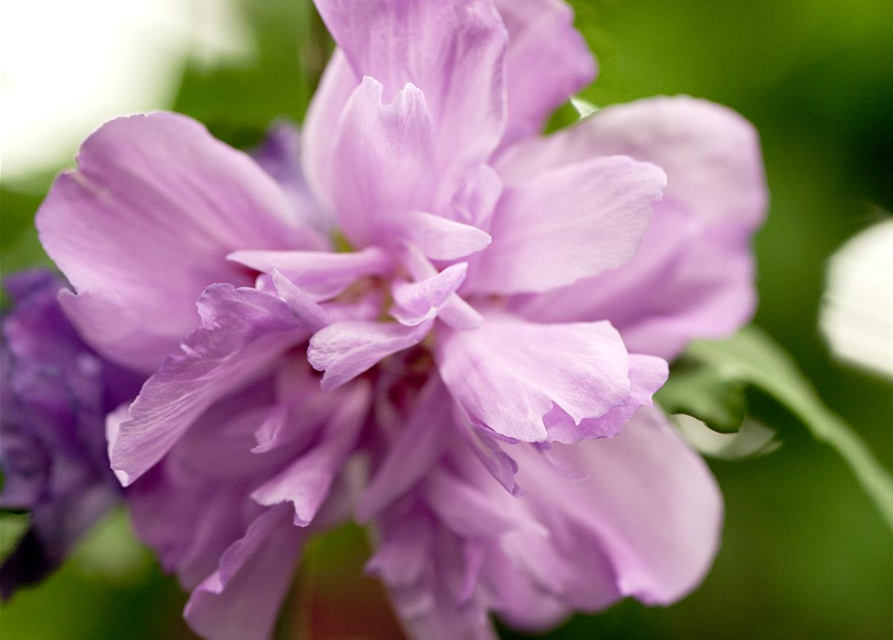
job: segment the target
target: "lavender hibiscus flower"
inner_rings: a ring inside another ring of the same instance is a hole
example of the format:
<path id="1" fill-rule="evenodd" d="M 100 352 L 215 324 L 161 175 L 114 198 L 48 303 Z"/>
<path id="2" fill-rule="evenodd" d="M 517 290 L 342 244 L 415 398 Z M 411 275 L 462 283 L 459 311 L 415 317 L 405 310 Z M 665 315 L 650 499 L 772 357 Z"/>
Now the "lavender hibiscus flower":
<path id="1" fill-rule="evenodd" d="M 60 176 L 38 215 L 43 244 L 77 290 L 60 301 L 82 334 L 106 357 L 152 375 L 133 405 L 109 417 L 110 463 L 130 492 L 136 529 L 193 592 L 185 615 L 198 632 L 214 640 L 268 638 L 306 537 L 352 517 L 370 525 L 377 550 L 369 566 L 387 585 L 411 636 L 419 638 L 494 638 L 488 611 L 524 628 L 546 628 L 574 610 L 596 611 L 627 595 L 655 605 L 673 602 L 697 585 L 716 554 L 722 502 L 711 476 L 650 401 L 667 376 L 667 364 L 691 339 L 728 334 L 748 319 L 754 306 L 749 239 L 765 212 L 765 193 L 757 137 L 747 122 L 723 108 L 688 98 L 663 98 L 607 109 L 548 139 L 538 135 L 549 113 L 595 77 L 595 66 L 565 4 L 556 0 L 316 0 L 337 45 L 298 142 L 283 131 L 253 159 L 216 141 L 198 123 L 170 113 L 109 122 L 83 144 L 76 171 Z"/>
<path id="2" fill-rule="evenodd" d="M 7 599 L 20 587 L 38 582 L 59 566 L 78 538 L 120 500 L 122 491 L 108 467 L 104 434 L 106 414 L 125 401 L 133 400 L 139 389 L 138 377 L 104 360 L 81 341 L 59 307 L 55 296 L 64 286 L 58 277 L 47 271 L 29 271 L 8 277 L 4 283 L 14 308 L 2 318 L 2 416 L 0 420 L 0 465 L 4 482 L 0 500 L 1 508 L 27 511 L 30 515 L 30 527 L 0 568 L 0 595 Z"/>

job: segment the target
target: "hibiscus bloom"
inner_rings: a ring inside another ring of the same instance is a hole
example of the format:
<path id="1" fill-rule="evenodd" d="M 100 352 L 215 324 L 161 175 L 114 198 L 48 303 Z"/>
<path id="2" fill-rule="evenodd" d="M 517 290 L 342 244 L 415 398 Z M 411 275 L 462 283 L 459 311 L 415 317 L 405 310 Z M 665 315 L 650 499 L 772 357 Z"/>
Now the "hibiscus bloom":
<path id="1" fill-rule="evenodd" d="M 417 638 L 494 637 L 486 616 L 492 610 L 521 627 L 544 628 L 574 610 L 598 610 L 626 595 L 660 605 L 676 600 L 697 585 L 716 553 L 722 502 L 710 474 L 650 403 L 667 376 L 667 363 L 690 339 L 728 334 L 749 318 L 754 302 L 749 238 L 764 216 L 765 196 L 757 137 L 746 121 L 720 107 L 687 98 L 660 99 L 607 109 L 548 139 L 538 135 L 549 113 L 595 77 L 595 65 L 565 3 L 549 0 L 317 0 L 317 6 L 338 45 L 311 106 L 300 143 L 282 134 L 253 159 L 214 140 L 198 123 L 170 113 L 109 122 L 82 145 L 77 171 L 60 176 L 38 216 L 41 239 L 77 292 L 60 300 L 84 336 L 107 357 L 152 374 L 134 404 L 109 418 L 110 458 L 121 482 L 134 485 L 132 504 L 137 529 L 193 592 L 185 615 L 206 638 L 250 640 L 268 638 L 306 537 L 351 517 L 371 524 L 377 549 L 369 568 L 385 581 L 410 634 Z"/>
<path id="2" fill-rule="evenodd" d="M 12 309 L 2 317 L 2 386 L 2 417 L 0 421 L 0 467 L 3 477 L 0 507 L 29 512 L 29 528 L 0 567 L 0 596 L 10 598 L 19 587 L 39 582 L 59 566 L 80 536 L 121 500 L 121 489 L 108 467 L 104 434 L 106 413 L 136 396 L 140 381 L 136 376 L 104 360 L 81 341 L 59 307 L 55 296 L 64 286 L 59 277 L 47 271 L 34 270 L 5 278 L 4 285 L 12 300 Z"/>

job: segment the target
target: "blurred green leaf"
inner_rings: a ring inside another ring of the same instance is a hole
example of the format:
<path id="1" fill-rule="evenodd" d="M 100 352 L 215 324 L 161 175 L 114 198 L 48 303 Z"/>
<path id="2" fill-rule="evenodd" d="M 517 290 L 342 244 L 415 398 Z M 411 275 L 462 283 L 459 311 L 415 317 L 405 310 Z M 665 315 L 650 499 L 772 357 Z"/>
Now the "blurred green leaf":
<path id="1" fill-rule="evenodd" d="M 689 348 L 687 355 L 712 365 L 726 377 L 753 385 L 769 395 L 797 416 L 810 431 L 815 438 L 833 447 L 850 467 L 868 494 L 873 500 L 893 530 L 893 477 L 880 465 L 866 445 L 847 423 L 827 407 L 787 353 L 765 333 L 754 326 L 749 326 L 729 340 L 718 342 L 697 342 Z"/>
<path id="2" fill-rule="evenodd" d="M 683 359 L 673 367 L 667 382 L 655 397 L 663 409 L 670 414 L 684 414 L 698 419 L 711 429 L 720 433 L 735 433 L 740 429 L 746 414 L 747 404 L 743 386 L 736 380 L 728 377 L 716 368 L 690 359 Z"/>

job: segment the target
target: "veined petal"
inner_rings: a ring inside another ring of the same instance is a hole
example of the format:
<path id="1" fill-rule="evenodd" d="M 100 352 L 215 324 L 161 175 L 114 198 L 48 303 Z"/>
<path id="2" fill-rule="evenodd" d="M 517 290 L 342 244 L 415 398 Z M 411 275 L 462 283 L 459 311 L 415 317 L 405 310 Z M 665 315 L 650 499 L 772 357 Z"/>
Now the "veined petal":
<path id="1" fill-rule="evenodd" d="M 79 294 L 65 296 L 63 304 L 80 331 L 93 346 L 113 360 L 145 372 L 152 372 L 198 324 L 194 303 L 206 286 L 216 282 L 250 285 L 250 276 L 224 259 L 227 254 L 237 248 L 304 247 L 299 228 L 279 187 L 251 158 L 214 139 L 201 124 L 181 115 L 161 113 L 112 120 L 85 141 L 78 157 L 78 170 L 60 175 L 37 214 L 37 224 L 42 244 Z"/>
<path id="2" fill-rule="evenodd" d="M 198 302 L 203 324 L 183 344 L 183 354 L 168 359 L 159 371 L 146 382 L 139 396 L 130 408 L 128 420 L 120 424 L 109 443 L 110 463 L 123 484 L 128 486 L 158 461 L 212 403 L 257 375 L 282 353 L 307 337 L 309 333 L 281 299 L 252 289 L 236 289 L 229 285 L 215 285 L 208 288 Z"/>
<path id="3" fill-rule="evenodd" d="M 439 176 L 435 161 L 434 122 L 423 93 L 410 83 L 388 104 L 383 103 L 383 86 L 375 79 L 366 77 L 351 96 L 344 111 L 335 145 L 334 161 L 336 166 L 334 174 L 338 186 L 333 195 L 336 216 L 343 232 L 357 246 L 365 246 L 374 241 L 385 244 L 400 240 L 391 236 L 390 229 L 400 229 L 401 220 L 412 212 L 430 208 Z"/>
<path id="4" fill-rule="evenodd" d="M 504 25 L 490 0 L 316 0 L 316 6 L 337 43 L 353 67 L 358 82 L 364 75 L 375 78 L 384 86 L 384 100 L 390 101 L 410 82 L 424 93 L 437 126 L 437 153 L 441 179 L 439 204 L 445 204 L 467 172 L 490 156 L 502 137 L 506 118 L 505 54 L 508 40 Z"/>
<path id="5" fill-rule="evenodd" d="M 548 171 L 506 190 L 495 212 L 491 231 L 493 242 L 482 256 L 468 285 L 472 291 L 505 294 L 547 291 L 620 266 L 635 254 L 651 217 L 651 202 L 659 199 L 667 178 L 660 168 L 622 156 L 597 159 Z"/>
<path id="6" fill-rule="evenodd" d="M 466 332 L 444 332 L 437 346 L 436 357 L 440 374 L 447 388 L 473 421 L 506 438 L 530 442 L 551 441 L 553 437 L 543 417 L 557 407 L 566 412 L 577 426 L 585 418 L 601 418 L 615 407 L 627 405 L 630 398 L 629 358 L 619 334 L 607 322 L 541 325 L 527 323 L 504 316 L 487 316 L 479 330 Z"/>

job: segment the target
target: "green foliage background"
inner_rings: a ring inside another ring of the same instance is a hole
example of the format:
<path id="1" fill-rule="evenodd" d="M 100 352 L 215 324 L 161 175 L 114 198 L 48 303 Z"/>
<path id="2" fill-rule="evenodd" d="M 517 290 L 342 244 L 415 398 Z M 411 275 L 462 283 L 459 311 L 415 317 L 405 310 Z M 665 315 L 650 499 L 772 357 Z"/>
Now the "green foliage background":
<path id="1" fill-rule="evenodd" d="M 582 96 L 599 106 L 652 95 L 685 93 L 727 104 L 753 121 L 761 133 L 772 198 L 770 219 L 756 240 L 761 304 L 756 321 L 792 353 L 827 404 L 854 426 L 888 469 L 893 467 L 893 385 L 833 363 L 815 328 L 827 258 L 843 241 L 893 209 L 893 7 L 888 0 L 741 0 L 732 3 L 697 0 L 573 0 L 580 26 L 600 59 L 601 76 Z M 763 422 L 779 430 L 784 445 L 771 455 L 738 462 L 710 462 L 727 498 L 724 544 L 712 572 L 698 591 L 670 609 L 650 609 L 628 601 L 597 617 L 579 616 L 547 637 L 556 639 L 625 638 L 720 638 L 880 640 L 893 637 L 893 540 L 879 515 L 835 453 L 812 439 L 794 418 L 762 396 L 751 394 L 748 405 Z M 120 514 L 89 539 L 60 573 L 40 588 L 22 593 L 0 611 L 2 640 L 126 640 L 191 638 L 178 616 L 183 599 L 177 588 L 131 540 Z M 219 137 L 243 146 L 256 141 L 269 121 L 282 115 L 300 120 L 331 46 L 308 0 L 244 0 L 244 13 L 257 35 L 261 54 L 255 65 L 219 69 L 209 74 L 187 67 L 175 108 L 204 120 Z M 3 271 L 44 262 L 30 221 L 51 176 L 36 176 L 27 184 L 1 185 Z M 7 522 L 2 525 L 7 539 L 14 526 Z M 521 637 L 506 630 L 505 638 Z"/>

